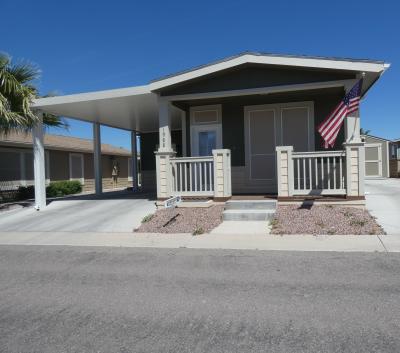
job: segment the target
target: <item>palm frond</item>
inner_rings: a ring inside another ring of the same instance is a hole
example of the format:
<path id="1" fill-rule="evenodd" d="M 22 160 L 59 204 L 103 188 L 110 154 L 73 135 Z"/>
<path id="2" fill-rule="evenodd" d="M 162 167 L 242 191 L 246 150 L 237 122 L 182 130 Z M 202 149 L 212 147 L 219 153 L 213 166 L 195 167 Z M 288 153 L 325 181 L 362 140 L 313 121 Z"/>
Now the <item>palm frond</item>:
<path id="1" fill-rule="evenodd" d="M 43 117 L 43 123 L 47 129 L 48 128 L 50 127 L 64 129 L 68 130 L 69 129 L 69 125 L 67 121 L 63 118 L 59 117 L 55 115 L 49 114 L 44 114 Z"/>
<path id="2" fill-rule="evenodd" d="M 18 130 L 27 131 L 31 130 L 38 122 L 38 117 L 31 108 L 32 102 L 34 98 L 38 97 L 38 91 L 33 82 L 39 77 L 40 71 L 36 66 L 29 63 L 24 63 L 12 64 L 10 56 L 0 52 L 0 131 L 6 134 L 12 131 Z M 44 127 L 54 127 L 67 129 L 69 126 L 66 120 L 51 114 L 44 114 L 43 119 Z"/>
<path id="3" fill-rule="evenodd" d="M 20 63 L 10 67 L 8 71 L 14 76 L 19 83 L 23 84 L 28 83 L 39 78 L 40 74 L 40 70 L 34 65 L 29 63 Z"/>

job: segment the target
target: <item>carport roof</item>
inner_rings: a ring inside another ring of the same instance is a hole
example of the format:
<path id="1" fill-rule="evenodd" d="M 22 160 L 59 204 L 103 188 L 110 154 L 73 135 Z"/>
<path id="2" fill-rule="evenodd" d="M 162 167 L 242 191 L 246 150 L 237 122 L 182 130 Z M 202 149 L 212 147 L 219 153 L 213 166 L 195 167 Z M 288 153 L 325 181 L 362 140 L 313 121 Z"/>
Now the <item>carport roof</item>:
<path id="1" fill-rule="evenodd" d="M 68 117 L 90 122 L 98 122 L 107 126 L 129 130 L 134 130 L 142 132 L 152 132 L 158 130 L 158 110 L 157 95 L 151 92 L 149 86 L 138 86 L 125 88 L 76 94 L 38 99 L 34 101 L 33 107 L 56 115 Z M 180 112 L 178 108 L 172 107 L 172 129 L 180 128 Z"/>

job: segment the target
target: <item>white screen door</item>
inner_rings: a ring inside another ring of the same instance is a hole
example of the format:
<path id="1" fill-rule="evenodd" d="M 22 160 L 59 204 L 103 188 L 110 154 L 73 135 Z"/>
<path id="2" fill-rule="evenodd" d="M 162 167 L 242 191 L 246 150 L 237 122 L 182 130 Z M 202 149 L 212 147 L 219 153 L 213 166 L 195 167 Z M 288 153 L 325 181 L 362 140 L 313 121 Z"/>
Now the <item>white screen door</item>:
<path id="1" fill-rule="evenodd" d="M 245 121 L 246 145 L 246 162 L 248 174 L 248 181 L 254 186 L 258 186 L 260 191 L 264 190 L 269 185 L 275 182 L 276 177 L 275 156 L 275 150 L 276 142 L 275 137 L 276 113 L 276 109 L 254 109 L 247 112 Z"/>

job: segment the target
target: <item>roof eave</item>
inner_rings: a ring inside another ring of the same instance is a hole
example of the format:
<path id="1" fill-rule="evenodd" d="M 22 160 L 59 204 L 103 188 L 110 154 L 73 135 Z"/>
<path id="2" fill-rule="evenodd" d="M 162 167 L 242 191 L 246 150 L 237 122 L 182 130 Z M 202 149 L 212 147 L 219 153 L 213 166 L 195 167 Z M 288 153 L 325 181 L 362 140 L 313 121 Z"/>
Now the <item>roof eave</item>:
<path id="1" fill-rule="evenodd" d="M 286 66 L 315 68 L 362 72 L 381 73 L 385 71 L 391 65 L 383 62 L 363 61 L 352 60 L 327 59 L 315 57 L 303 57 L 268 55 L 258 55 L 250 53 L 246 53 L 240 56 L 234 57 L 208 65 L 203 66 L 161 79 L 152 82 L 148 85 L 153 92 L 163 88 L 184 82 L 193 79 L 220 71 L 244 64 L 264 64 Z"/>

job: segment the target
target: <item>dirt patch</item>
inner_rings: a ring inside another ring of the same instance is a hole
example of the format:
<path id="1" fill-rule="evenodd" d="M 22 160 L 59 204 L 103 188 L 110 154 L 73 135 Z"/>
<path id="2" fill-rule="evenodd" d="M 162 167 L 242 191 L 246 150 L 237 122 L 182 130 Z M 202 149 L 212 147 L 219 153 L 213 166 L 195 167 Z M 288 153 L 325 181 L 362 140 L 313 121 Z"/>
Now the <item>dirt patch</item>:
<path id="1" fill-rule="evenodd" d="M 178 208 L 157 210 L 152 217 L 147 217 L 146 221 L 136 230 L 136 232 L 153 233 L 186 233 L 199 234 L 210 231 L 222 222 L 222 214 L 224 207 L 223 205 L 216 205 L 206 208 Z"/>
<path id="2" fill-rule="evenodd" d="M 378 225 L 376 221 L 366 210 L 349 207 L 345 207 L 325 205 L 309 206 L 311 207 L 290 205 L 291 206 L 278 206 L 272 225 L 272 234 L 296 234 L 329 235 L 334 234 L 347 235 L 354 234 L 358 235 L 363 234 L 384 234 L 383 229 Z"/>

